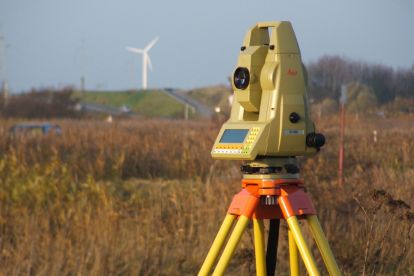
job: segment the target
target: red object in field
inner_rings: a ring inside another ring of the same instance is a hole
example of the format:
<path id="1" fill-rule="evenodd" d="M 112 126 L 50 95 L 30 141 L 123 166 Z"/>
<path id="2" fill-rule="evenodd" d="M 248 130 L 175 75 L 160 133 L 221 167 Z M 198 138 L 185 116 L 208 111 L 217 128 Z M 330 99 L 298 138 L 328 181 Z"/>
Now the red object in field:
<path id="1" fill-rule="evenodd" d="M 344 151 L 344 141 L 345 121 L 345 104 L 343 101 L 340 105 L 340 136 L 339 155 L 339 159 L 338 178 L 339 184 L 342 185 L 344 181 L 343 172 Z"/>

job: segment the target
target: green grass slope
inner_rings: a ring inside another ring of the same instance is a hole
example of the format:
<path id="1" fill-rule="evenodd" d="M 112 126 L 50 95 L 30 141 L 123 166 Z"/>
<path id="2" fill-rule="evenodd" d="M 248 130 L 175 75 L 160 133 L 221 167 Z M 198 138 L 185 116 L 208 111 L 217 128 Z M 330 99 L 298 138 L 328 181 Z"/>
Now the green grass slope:
<path id="1" fill-rule="evenodd" d="M 179 118 L 183 117 L 184 111 L 184 105 L 169 96 L 158 90 L 146 90 L 144 91 L 113 91 L 109 92 L 95 91 L 87 91 L 80 98 L 82 103 L 99 104 L 119 108 L 125 105 L 137 114 L 147 117 L 160 117 Z"/>

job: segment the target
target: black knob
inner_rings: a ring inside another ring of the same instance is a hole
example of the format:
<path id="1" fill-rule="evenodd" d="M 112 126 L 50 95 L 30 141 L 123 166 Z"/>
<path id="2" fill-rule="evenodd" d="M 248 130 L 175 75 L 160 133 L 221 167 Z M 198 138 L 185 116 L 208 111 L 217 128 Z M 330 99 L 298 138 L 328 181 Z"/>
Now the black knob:
<path id="1" fill-rule="evenodd" d="M 286 172 L 290 174 L 294 174 L 299 173 L 299 169 L 296 165 L 292 164 L 285 164 L 284 166 L 286 170 Z"/>
<path id="2" fill-rule="evenodd" d="M 325 139 L 324 135 L 316 133 L 311 133 L 306 136 L 306 143 L 308 147 L 314 147 L 318 149 L 324 145 L 325 143 Z"/>
<path id="3" fill-rule="evenodd" d="M 289 115 L 289 119 L 291 123 L 297 123 L 300 119 L 301 118 L 300 115 L 295 112 L 293 112 Z"/>

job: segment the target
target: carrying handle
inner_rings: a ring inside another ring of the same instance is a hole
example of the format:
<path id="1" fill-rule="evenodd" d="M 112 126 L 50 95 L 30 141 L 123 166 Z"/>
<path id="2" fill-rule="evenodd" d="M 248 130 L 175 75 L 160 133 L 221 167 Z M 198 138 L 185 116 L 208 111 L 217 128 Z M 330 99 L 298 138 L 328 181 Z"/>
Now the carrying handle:
<path id="1" fill-rule="evenodd" d="M 300 52 L 293 29 L 291 23 L 286 21 L 272 21 L 268 22 L 260 22 L 255 25 L 246 35 L 243 46 L 247 47 L 252 46 L 260 46 L 267 45 L 271 50 L 275 50 L 275 52 L 281 54 L 283 53 L 300 54 Z"/>

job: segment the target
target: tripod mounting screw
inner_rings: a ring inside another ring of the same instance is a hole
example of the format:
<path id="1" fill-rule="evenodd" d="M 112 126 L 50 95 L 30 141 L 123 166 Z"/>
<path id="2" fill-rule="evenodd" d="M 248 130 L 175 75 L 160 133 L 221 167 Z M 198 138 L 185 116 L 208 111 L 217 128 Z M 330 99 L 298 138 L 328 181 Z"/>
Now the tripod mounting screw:
<path id="1" fill-rule="evenodd" d="M 262 196 L 260 199 L 261 206 L 262 205 L 271 206 L 276 205 L 278 204 L 277 197 L 278 196 L 270 195 L 265 195 L 267 196 Z"/>

